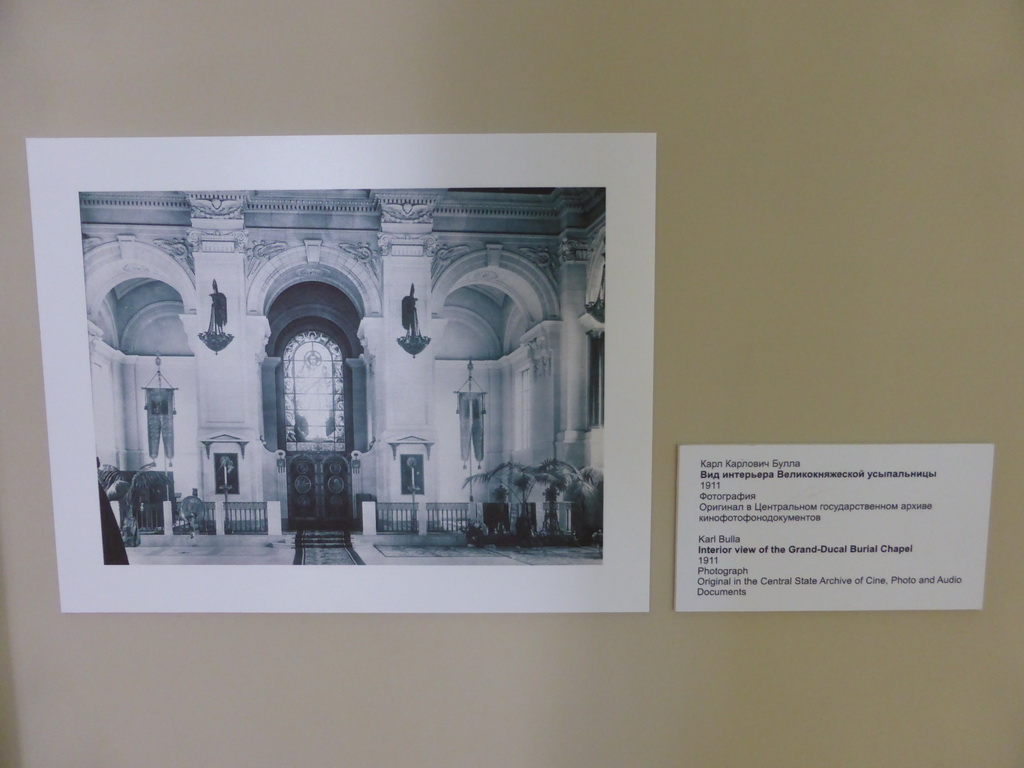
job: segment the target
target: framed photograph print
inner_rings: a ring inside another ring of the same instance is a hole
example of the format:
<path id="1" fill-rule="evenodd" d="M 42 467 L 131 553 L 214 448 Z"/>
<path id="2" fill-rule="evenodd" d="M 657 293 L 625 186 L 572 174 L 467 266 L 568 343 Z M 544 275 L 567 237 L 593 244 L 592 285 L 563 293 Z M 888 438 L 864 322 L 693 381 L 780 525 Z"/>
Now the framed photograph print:
<path id="1" fill-rule="evenodd" d="M 28 146 L 61 604 L 65 611 L 456 612 L 642 611 L 648 608 L 653 329 L 655 141 L 652 135 L 520 135 L 37 139 Z M 108 505 L 114 523 L 100 526 Z"/>

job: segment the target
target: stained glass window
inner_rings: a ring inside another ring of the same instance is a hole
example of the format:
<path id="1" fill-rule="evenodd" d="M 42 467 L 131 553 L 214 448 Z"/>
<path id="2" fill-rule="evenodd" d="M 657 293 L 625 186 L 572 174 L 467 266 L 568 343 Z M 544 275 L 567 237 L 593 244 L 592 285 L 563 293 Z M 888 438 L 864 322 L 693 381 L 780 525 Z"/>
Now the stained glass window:
<path id="1" fill-rule="evenodd" d="M 340 347 L 324 333 L 307 331 L 295 335 L 284 349 L 283 360 L 285 397 L 286 449 L 291 450 L 345 450 L 345 438 L 343 359 Z"/>

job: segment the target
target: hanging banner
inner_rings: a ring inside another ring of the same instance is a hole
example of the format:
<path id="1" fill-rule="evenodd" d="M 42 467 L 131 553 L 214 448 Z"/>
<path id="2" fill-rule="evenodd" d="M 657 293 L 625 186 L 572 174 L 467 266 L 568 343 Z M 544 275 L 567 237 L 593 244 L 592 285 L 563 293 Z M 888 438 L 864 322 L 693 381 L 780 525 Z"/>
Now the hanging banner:
<path id="1" fill-rule="evenodd" d="M 155 460 L 158 456 L 160 440 L 163 439 L 164 454 L 167 459 L 174 459 L 174 435 L 173 424 L 174 406 L 173 399 L 175 391 L 171 388 L 146 388 L 146 400 L 148 443 L 148 452 L 151 459 Z"/>
<path id="2" fill-rule="evenodd" d="M 484 432 L 483 417 L 485 413 L 484 402 L 484 392 L 458 392 L 460 427 L 461 455 L 463 462 L 469 461 L 471 456 L 479 463 L 483 461 L 484 453 Z"/>

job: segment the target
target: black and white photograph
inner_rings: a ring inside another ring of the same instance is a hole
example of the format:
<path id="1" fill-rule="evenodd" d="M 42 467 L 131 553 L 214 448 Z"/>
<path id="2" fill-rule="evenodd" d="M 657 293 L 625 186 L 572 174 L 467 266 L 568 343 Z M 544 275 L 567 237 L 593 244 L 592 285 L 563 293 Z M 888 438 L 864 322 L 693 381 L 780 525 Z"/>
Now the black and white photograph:
<path id="1" fill-rule="evenodd" d="M 88 377 L 74 412 L 87 426 L 99 489 L 117 525 L 103 525 L 97 509 L 91 543 L 105 570 L 161 579 L 168 573 L 266 566 L 318 574 L 316 580 L 352 588 L 367 577 L 355 571 L 396 571 L 383 580 L 419 580 L 424 573 L 467 571 L 462 581 L 487 579 L 496 571 L 536 571 L 527 581 L 565 572 L 614 572 L 616 560 L 637 548 L 629 542 L 649 528 L 649 505 L 613 505 L 646 477 L 608 466 L 616 413 L 644 418 L 649 361 L 634 340 L 621 348 L 635 351 L 621 371 L 629 379 L 628 396 L 617 404 L 607 371 L 613 367 L 614 316 L 650 314 L 626 276 L 651 272 L 641 243 L 617 237 L 608 206 L 617 178 L 591 185 L 527 183 L 485 170 L 480 174 L 456 172 L 447 186 L 390 185 L 394 172 L 382 174 L 380 186 L 120 188 L 100 186 L 76 190 L 83 315 L 66 330 L 87 336 Z M 619 442 L 614 448 L 644 454 L 650 445 Z M 542 154 L 521 156 L 522 163 L 543 168 Z"/>
<path id="2" fill-rule="evenodd" d="M 603 548 L 604 322 L 606 299 L 604 188 L 481 188 L 295 191 L 252 190 L 81 194 L 81 212 L 96 451 L 108 499 L 116 510 L 131 564 L 330 563 L 322 549 L 346 549 L 338 564 L 395 565 L 412 558 L 448 565 L 601 565 Z M 184 515 L 181 501 L 197 496 L 199 516 Z"/>

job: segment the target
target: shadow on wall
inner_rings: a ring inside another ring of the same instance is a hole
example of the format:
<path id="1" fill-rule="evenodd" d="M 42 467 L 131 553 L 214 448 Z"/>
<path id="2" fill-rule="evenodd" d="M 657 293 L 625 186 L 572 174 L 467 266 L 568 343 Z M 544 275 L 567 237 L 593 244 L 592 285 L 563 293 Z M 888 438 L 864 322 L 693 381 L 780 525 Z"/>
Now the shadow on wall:
<path id="1" fill-rule="evenodd" d="M 13 680 L 13 673 L 7 619 L 5 593 L 2 572 L 0 572 L 0 763 L 13 766 L 21 764 L 20 746 L 18 742 Z"/>

